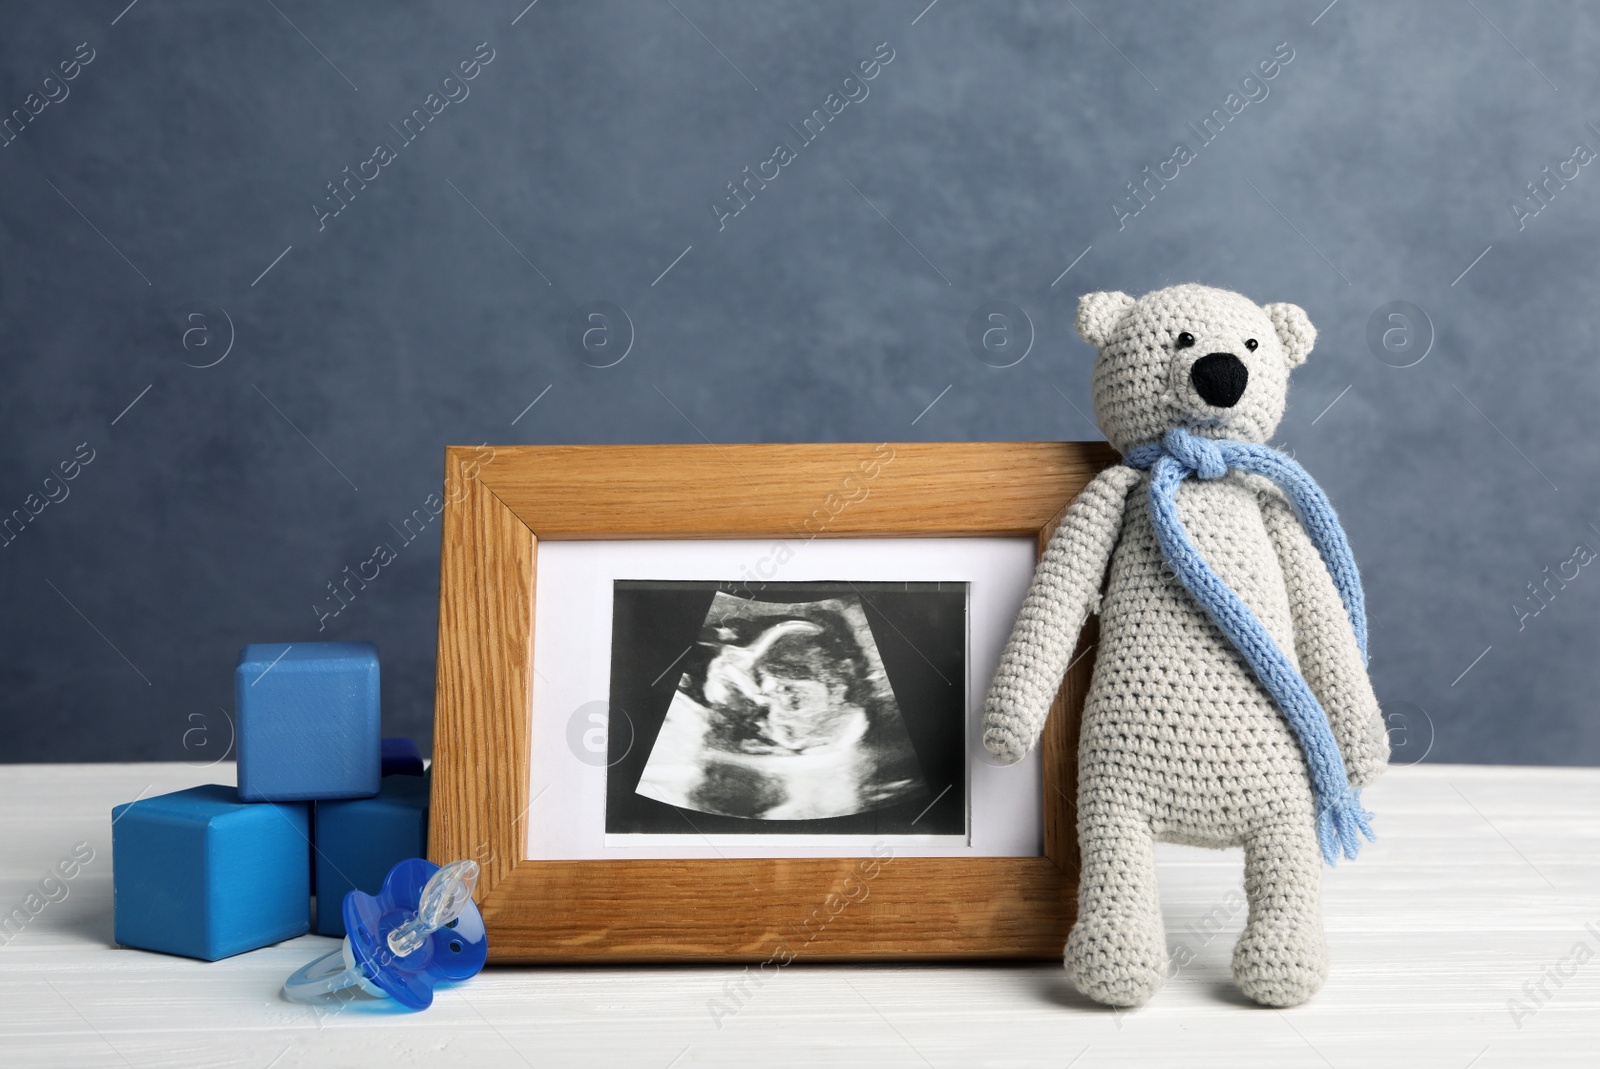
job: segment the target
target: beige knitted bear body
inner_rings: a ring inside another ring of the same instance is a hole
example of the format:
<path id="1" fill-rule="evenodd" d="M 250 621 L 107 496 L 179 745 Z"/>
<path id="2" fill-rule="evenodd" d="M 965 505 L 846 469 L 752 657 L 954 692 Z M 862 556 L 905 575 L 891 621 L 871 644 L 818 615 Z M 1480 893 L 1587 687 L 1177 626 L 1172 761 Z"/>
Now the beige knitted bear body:
<path id="1" fill-rule="evenodd" d="M 1139 1005 L 1157 990 L 1169 970 L 1153 861 L 1154 841 L 1244 848 L 1249 919 L 1233 955 L 1235 980 L 1247 995 L 1268 1005 L 1295 1005 L 1316 992 L 1328 970 L 1318 901 L 1322 863 L 1306 761 L 1288 723 L 1245 660 L 1176 578 L 1163 558 L 1147 508 L 1148 473 L 1119 465 L 1099 475 L 1072 505 L 1042 559 L 985 705 L 985 744 L 1001 760 L 1017 760 L 1035 743 L 1088 611 L 1100 610 L 1100 643 L 1081 725 L 1077 819 L 1082 857 L 1078 919 L 1067 944 L 1066 967 L 1079 990 L 1108 1005 Z M 1096 348 L 1096 413 L 1110 443 L 1124 451 L 1180 425 L 1201 437 L 1265 441 L 1281 419 L 1290 368 L 1304 359 L 1315 335 L 1303 312 L 1291 305 L 1258 306 L 1240 295 L 1200 286 L 1178 286 L 1134 300 L 1122 294 L 1090 294 L 1080 305 L 1078 329 Z M 1386 734 L 1350 622 L 1328 570 L 1281 491 L 1261 477 L 1234 472 L 1216 480 L 1185 480 L 1177 494 L 1178 515 L 1207 562 L 1242 599 L 1304 677 L 1326 711 L 1353 786 L 1361 787 L 1381 773 L 1388 757 Z M 1231 390 L 1195 371 L 1200 359 L 1230 356 Z"/>

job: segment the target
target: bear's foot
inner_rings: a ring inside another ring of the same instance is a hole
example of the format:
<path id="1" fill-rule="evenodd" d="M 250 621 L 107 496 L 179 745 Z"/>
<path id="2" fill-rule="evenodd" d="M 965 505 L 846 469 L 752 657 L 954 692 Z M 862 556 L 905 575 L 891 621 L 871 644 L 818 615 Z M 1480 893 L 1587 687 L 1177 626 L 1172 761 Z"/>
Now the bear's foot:
<path id="1" fill-rule="evenodd" d="M 1080 877 L 1079 914 L 1066 944 L 1064 962 L 1069 978 L 1080 993 L 1104 1005 L 1133 1008 L 1147 1002 L 1161 986 L 1166 970 L 1167 956 L 1155 869 L 1152 830 L 1143 820 L 1120 814 L 1096 814 L 1080 818 L 1081 873 Z"/>
<path id="2" fill-rule="evenodd" d="M 1299 1005 L 1315 994 L 1327 977 L 1328 959 L 1319 906 L 1322 861 L 1312 822 L 1297 822 L 1255 830 L 1245 841 L 1246 865 L 1245 882 L 1250 911 L 1248 922 L 1234 949 L 1232 969 L 1236 984 L 1245 995 L 1263 1005 L 1280 1008 Z"/>
<path id="3" fill-rule="evenodd" d="M 1150 924 L 1145 916 L 1082 917 L 1072 930 L 1066 947 L 1064 964 L 1069 977 L 1078 991 L 1099 1003 L 1117 1007 L 1136 1007 L 1144 1004 L 1159 990 L 1166 975 L 1167 956 L 1161 923 Z"/>
<path id="4" fill-rule="evenodd" d="M 1281 914 L 1249 924 L 1234 948 L 1232 969 L 1236 984 L 1245 995 L 1262 1005 L 1281 1008 L 1298 1005 L 1310 999 L 1322 986 L 1328 971 L 1327 948 L 1320 925 Z"/>

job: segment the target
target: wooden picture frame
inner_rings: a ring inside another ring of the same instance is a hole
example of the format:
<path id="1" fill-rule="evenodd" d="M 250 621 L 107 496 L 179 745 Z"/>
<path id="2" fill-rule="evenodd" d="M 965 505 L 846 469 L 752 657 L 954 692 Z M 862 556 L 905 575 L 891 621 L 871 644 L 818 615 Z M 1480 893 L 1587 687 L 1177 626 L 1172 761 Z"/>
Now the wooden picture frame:
<path id="1" fill-rule="evenodd" d="M 1093 620 L 1052 709 L 1042 740 L 1044 857 L 860 858 L 525 861 L 536 563 L 540 541 L 590 539 L 712 539 L 778 537 L 1034 536 L 1042 550 L 1066 507 L 1095 474 L 1119 459 L 1104 442 L 447 447 L 429 856 L 436 862 L 473 857 L 483 866 L 476 896 L 489 931 L 490 961 L 508 963 L 720 961 L 745 962 L 1059 958 L 1074 917 L 1078 864 L 1073 814 L 1078 721 L 1092 668 Z M 861 497 L 862 463 L 890 451 Z"/>

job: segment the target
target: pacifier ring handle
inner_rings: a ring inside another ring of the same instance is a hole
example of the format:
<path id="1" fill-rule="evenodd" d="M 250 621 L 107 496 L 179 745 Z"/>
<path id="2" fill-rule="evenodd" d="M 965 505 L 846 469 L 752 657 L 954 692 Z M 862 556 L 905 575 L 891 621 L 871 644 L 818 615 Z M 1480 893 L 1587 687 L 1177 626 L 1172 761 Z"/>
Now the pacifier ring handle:
<path id="1" fill-rule="evenodd" d="M 343 946 L 309 963 L 297 971 L 286 980 L 283 987 L 284 994 L 293 1000 L 308 1002 L 335 991 L 361 983 L 361 977 L 358 970 L 349 962 Z"/>

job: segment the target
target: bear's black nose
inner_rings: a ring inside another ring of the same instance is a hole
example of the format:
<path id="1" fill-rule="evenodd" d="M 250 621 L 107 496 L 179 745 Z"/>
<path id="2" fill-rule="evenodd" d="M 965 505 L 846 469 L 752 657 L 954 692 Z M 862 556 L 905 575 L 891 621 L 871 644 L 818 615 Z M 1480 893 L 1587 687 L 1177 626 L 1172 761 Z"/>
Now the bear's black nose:
<path id="1" fill-rule="evenodd" d="M 1232 353 L 1215 352 L 1202 357 L 1192 365 L 1190 376 L 1197 393 L 1207 404 L 1224 408 L 1231 407 L 1237 403 L 1245 391 L 1248 381 L 1248 370 L 1242 361 Z"/>

